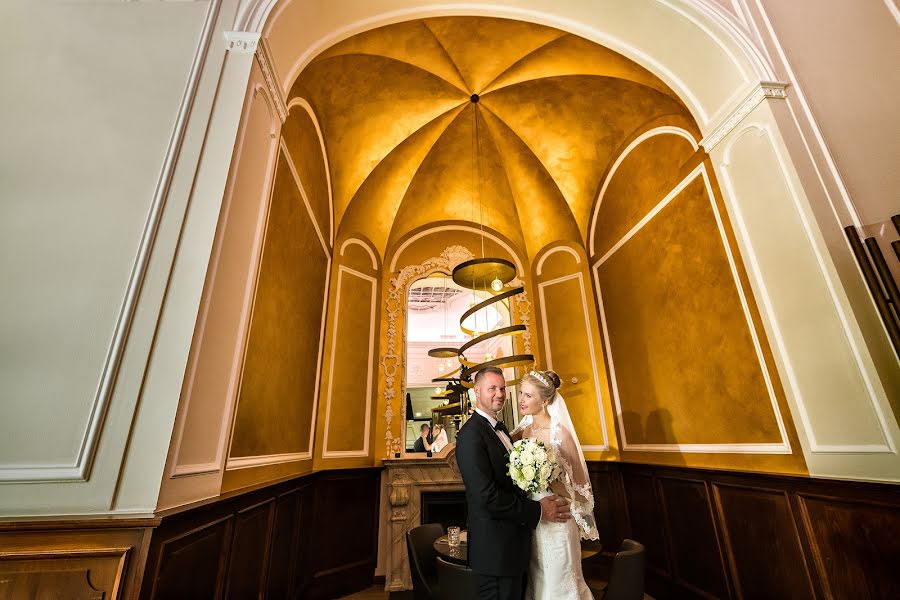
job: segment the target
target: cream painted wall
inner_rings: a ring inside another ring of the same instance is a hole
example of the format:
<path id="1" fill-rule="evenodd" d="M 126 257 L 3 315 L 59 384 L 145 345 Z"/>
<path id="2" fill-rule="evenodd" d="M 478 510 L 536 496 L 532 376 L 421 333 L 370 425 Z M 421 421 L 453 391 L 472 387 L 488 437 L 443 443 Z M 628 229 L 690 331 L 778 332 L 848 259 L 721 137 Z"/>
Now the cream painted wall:
<path id="1" fill-rule="evenodd" d="M 188 3 L 4 3 L 0 17 L 16 32 L 0 69 L 6 92 L 0 122 L 5 135 L 0 143 L 0 174 L 3 299 L 0 308 L 0 390 L 4 410 L 0 433 L 0 515 L 146 513 L 155 507 L 160 478 L 227 169 L 250 60 L 227 56 L 225 32 L 233 21 L 237 1 Z M 113 339 L 122 341 L 121 361 L 115 360 Z"/>
<path id="2" fill-rule="evenodd" d="M 859 2 L 801 0 L 787 3 L 769 0 L 739 0 L 748 31 L 771 60 L 778 79 L 790 82 L 786 102 L 771 107 L 824 244 L 824 249 L 836 271 L 836 279 L 848 302 L 846 318 L 858 327 L 863 339 L 856 341 L 870 357 L 889 399 L 894 418 L 900 416 L 900 361 L 892 347 L 857 263 L 849 249 L 843 227 L 854 224 L 862 235 L 876 237 L 895 278 L 900 278 L 900 264 L 889 244 L 900 237 L 887 219 L 900 212 L 899 173 L 894 166 L 900 151 L 900 124 L 891 100 L 900 93 L 900 74 L 896 67 L 896 56 L 900 50 L 900 28 L 894 0 Z"/>
<path id="3" fill-rule="evenodd" d="M 900 170 L 896 168 L 900 150 L 900 120 L 897 116 L 895 97 L 900 89 L 900 71 L 897 67 L 897 58 L 900 54 L 900 25 L 886 4 L 895 0 L 853 2 L 842 0 L 762 0 L 761 5 L 765 10 L 764 25 L 770 25 L 779 43 L 771 49 L 776 55 L 783 52 L 786 68 L 801 87 L 841 175 L 845 187 L 864 225 L 881 223 L 900 212 Z"/>
<path id="4" fill-rule="evenodd" d="M 900 480 L 900 430 L 891 410 L 887 389 L 878 374 L 857 322 L 850 317 L 850 305 L 820 229 L 816 225 L 809 200 L 792 164 L 773 111 L 782 100 L 764 100 L 709 153 L 721 180 L 722 190 L 774 354 L 811 475 L 887 480 Z"/>

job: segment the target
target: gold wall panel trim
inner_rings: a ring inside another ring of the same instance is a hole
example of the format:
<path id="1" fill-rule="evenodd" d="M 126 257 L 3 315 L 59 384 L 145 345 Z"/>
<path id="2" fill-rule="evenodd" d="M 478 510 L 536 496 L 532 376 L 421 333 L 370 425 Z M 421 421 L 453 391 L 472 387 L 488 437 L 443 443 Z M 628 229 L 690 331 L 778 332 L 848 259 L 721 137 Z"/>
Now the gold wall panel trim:
<path id="1" fill-rule="evenodd" d="M 295 194 L 300 197 L 303 212 L 309 220 L 318 240 L 314 245 L 322 250 L 324 257 L 324 279 L 317 355 L 315 367 L 315 386 L 313 394 L 307 447 L 286 452 L 253 453 L 238 455 L 234 455 L 237 440 L 241 439 L 241 402 L 247 375 L 248 353 L 250 349 L 253 324 L 256 317 L 260 281 L 268 249 L 272 214 L 270 207 L 262 240 L 262 248 L 254 286 L 254 296 L 250 310 L 249 322 L 242 359 L 240 381 L 233 413 L 233 420 L 225 471 L 258 467 L 269 467 L 276 464 L 288 464 L 312 459 L 315 439 L 319 394 L 319 382 L 321 378 L 325 328 L 331 268 L 331 251 L 319 227 L 313 211 L 305 195 L 287 148 L 282 139 L 280 143 L 280 151 L 273 180 L 270 204 L 274 206 L 279 194 L 279 190 L 286 185 L 283 176 L 279 177 L 279 170 L 285 163 L 290 174 L 288 181 L 293 182 Z"/>
<path id="2" fill-rule="evenodd" d="M 439 232 L 452 231 L 467 232 L 479 235 L 491 240 L 508 252 L 509 256 L 516 266 L 517 272 L 521 277 L 524 273 L 523 264 L 519 257 L 519 254 L 508 241 L 497 235 L 487 228 L 481 229 L 477 226 L 461 223 L 453 223 L 424 228 L 402 241 L 393 252 L 388 271 L 396 271 L 398 263 L 404 251 L 417 241 L 425 237 Z M 468 260 L 475 257 L 466 249 L 469 256 Z"/>
<path id="3" fill-rule="evenodd" d="M 737 267 L 717 205 L 705 163 L 696 168 L 681 182 L 646 216 L 602 257 L 592 266 L 599 308 L 599 314 L 607 357 L 613 398 L 618 419 L 618 427 L 623 451 L 634 451 L 717 454 L 722 453 L 745 454 L 792 454 L 792 449 L 770 374 L 766 364 L 764 352 L 759 339 Z M 599 275 L 599 268 L 653 218 L 697 178 L 701 178 L 717 224 L 722 243 L 741 304 L 742 309 L 769 397 L 781 439 L 780 443 L 648 443 L 636 444 L 628 442 L 624 426 L 622 404 L 616 380 L 616 374 Z"/>
<path id="4" fill-rule="evenodd" d="M 314 128 L 318 145 L 318 150 L 321 154 L 320 158 L 324 176 L 325 192 L 327 201 L 328 223 L 328 237 L 329 245 L 333 244 L 335 238 L 334 205 L 331 177 L 331 172 L 326 145 L 321 126 L 314 110 L 310 103 L 304 98 L 297 97 L 291 100 L 287 107 L 289 119 L 290 112 L 295 106 L 303 110 Z M 286 127 L 288 124 L 286 119 L 283 128 L 283 136 L 291 137 Z M 315 182 L 311 182 L 310 187 L 315 188 Z M 300 156 L 301 160 L 307 156 Z M 284 142 L 284 138 L 280 142 Z M 298 177 L 298 181 L 302 179 Z M 318 217 L 316 220 L 318 225 Z"/>
<path id="5" fill-rule="evenodd" d="M 368 457 L 370 451 L 370 432 L 373 391 L 377 302 L 377 282 L 376 278 L 342 265 L 338 269 L 334 307 L 334 322 L 332 328 L 325 412 L 325 417 L 322 458 Z M 345 275 L 355 277 L 370 283 L 371 287 L 367 359 L 365 365 L 365 406 L 363 432 L 363 447 L 359 450 L 328 450 L 330 433 L 335 375 L 335 363 L 339 341 L 342 291 Z"/>
<path id="6" fill-rule="evenodd" d="M 289 150 L 283 138 L 279 143 L 281 151 L 284 155 L 292 176 L 305 206 L 309 214 L 318 237 L 325 253 L 330 256 L 331 252 L 330 239 L 324 234 L 316 217 L 316 214 L 310 202 L 306 191 Z"/>
<path id="7" fill-rule="evenodd" d="M 609 452 L 610 446 L 606 423 L 606 414 L 603 407 L 597 356 L 595 350 L 593 335 L 583 273 L 579 268 L 578 272 L 538 283 L 538 291 L 543 330 L 545 361 L 548 369 L 554 369 L 551 344 L 546 295 L 545 288 L 571 281 L 577 281 L 580 293 L 581 313 L 584 320 L 584 328 L 591 366 L 591 372 L 593 379 L 593 386 L 595 394 L 602 439 L 602 444 L 585 444 L 582 437 L 582 447 L 587 451 Z M 572 304 L 578 306 L 578 302 L 573 300 Z M 580 328 L 573 325 L 573 329 L 580 329 Z"/>
<path id="8" fill-rule="evenodd" d="M 554 254 L 561 252 L 569 254 L 574 258 L 576 266 L 582 263 L 582 257 L 578 252 L 569 246 L 559 245 L 548 250 L 541 255 L 536 264 L 536 275 L 541 276 L 543 272 L 543 267 L 547 259 Z"/>
<path id="9" fill-rule="evenodd" d="M 647 139 L 660 135 L 677 135 L 689 141 L 695 151 L 699 149 L 699 144 L 691 133 L 680 127 L 665 125 L 648 130 L 633 140 L 617 157 L 608 171 L 603 181 L 591 214 L 588 236 L 589 250 L 589 255 L 594 256 L 596 252 L 596 240 L 597 220 L 602 202 L 605 194 L 618 169 L 631 152 Z"/>
<path id="10" fill-rule="evenodd" d="M 373 272 L 378 270 L 378 260 L 375 253 L 370 246 L 361 240 L 356 238 L 348 238 L 342 242 L 339 251 L 339 256 L 344 256 L 347 249 L 351 246 L 361 246 L 371 259 Z"/>

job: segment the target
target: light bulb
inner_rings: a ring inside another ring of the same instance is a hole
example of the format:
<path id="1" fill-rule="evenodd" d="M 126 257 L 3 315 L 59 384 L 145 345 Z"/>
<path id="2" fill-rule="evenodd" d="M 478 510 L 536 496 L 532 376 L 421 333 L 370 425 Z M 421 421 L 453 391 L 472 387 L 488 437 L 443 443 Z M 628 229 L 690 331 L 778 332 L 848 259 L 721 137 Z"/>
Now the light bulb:
<path id="1" fill-rule="evenodd" d="M 501 291 L 503 287 L 503 283 L 499 278 L 495 278 L 491 283 L 491 289 L 496 292 L 497 292 Z"/>
<path id="2" fill-rule="evenodd" d="M 440 387 L 435 387 L 434 390 L 435 394 L 439 394 L 442 390 Z"/>

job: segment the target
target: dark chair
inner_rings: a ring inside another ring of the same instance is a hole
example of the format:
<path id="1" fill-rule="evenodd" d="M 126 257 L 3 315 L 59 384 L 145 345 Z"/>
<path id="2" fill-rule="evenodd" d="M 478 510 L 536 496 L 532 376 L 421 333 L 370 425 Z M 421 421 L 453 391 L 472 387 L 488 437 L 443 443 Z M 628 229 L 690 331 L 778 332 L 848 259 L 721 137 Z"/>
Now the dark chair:
<path id="1" fill-rule="evenodd" d="M 478 598 L 479 594 L 478 580 L 474 572 L 468 567 L 449 562 L 438 556 L 436 561 L 440 591 L 438 596 L 439 600 L 469 600 Z"/>
<path id="2" fill-rule="evenodd" d="M 602 600 L 643 600 L 644 594 L 645 547 L 636 541 L 624 539 L 621 550 L 614 557 L 609 583 L 606 587 L 602 596 Z"/>
<path id="3" fill-rule="evenodd" d="M 409 564 L 413 587 L 413 596 L 415 600 L 437 600 L 439 596 L 436 560 L 437 553 L 433 545 L 435 540 L 444 534 L 443 526 L 437 522 L 420 526 L 410 530 L 406 535 L 409 559 Z"/>

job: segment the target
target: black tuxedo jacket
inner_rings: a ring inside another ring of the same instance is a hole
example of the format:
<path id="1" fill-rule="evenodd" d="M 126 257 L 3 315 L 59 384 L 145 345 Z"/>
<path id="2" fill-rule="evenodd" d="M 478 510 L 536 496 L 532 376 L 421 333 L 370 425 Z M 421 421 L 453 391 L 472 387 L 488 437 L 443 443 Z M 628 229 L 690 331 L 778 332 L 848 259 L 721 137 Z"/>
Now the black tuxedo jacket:
<path id="1" fill-rule="evenodd" d="M 495 576 L 520 576 L 527 570 L 530 558 L 532 531 L 540 521 L 541 511 L 540 504 L 529 499 L 512 481 L 508 474 L 508 453 L 487 419 L 475 412 L 456 436 L 456 459 L 464 482 L 468 506 L 468 554 L 469 566 L 478 573 Z"/>

